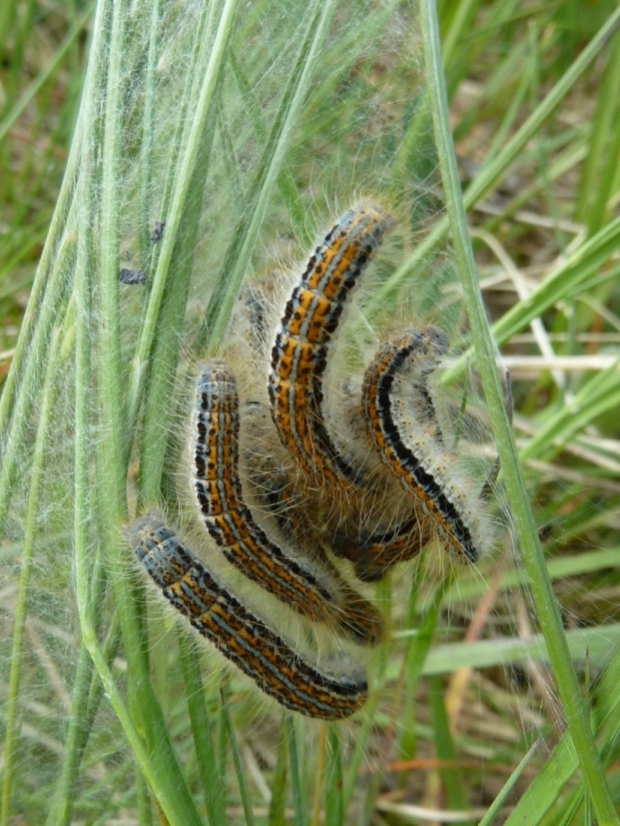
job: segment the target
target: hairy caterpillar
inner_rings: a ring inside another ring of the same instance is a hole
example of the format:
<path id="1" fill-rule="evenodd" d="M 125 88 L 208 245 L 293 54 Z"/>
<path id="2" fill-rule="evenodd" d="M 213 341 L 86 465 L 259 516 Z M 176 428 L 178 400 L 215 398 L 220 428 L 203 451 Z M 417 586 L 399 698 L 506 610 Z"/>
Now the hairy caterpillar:
<path id="1" fill-rule="evenodd" d="M 322 667 L 303 658 L 286 639 L 271 628 L 267 622 L 250 610 L 218 580 L 205 564 L 184 547 L 174 531 L 165 525 L 157 511 L 153 510 L 147 515 L 137 520 L 130 528 L 130 541 L 137 557 L 169 603 L 203 636 L 213 643 L 222 654 L 255 682 L 260 689 L 287 708 L 315 718 L 330 720 L 348 717 L 360 708 L 366 700 L 368 689 L 366 677 L 356 664 L 343 654 L 332 655 L 330 659 L 337 668 Z"/>
<path id="2" fill-rule="evenodd" d="M 362 483 L 359 473 L 337 451 L 325 426 L 322 410 L 323 396 L 322 380 L 327 361 L 330 341 L 338 325 L 345 302 L 392 222 L 382 207 L 363 203 L 351 209 L 340 218 L 311 256 L 306 268 L 288 300 L 272 350 L 268 388 L 273 420 L 283 443 L 306 473 L 347 493 L 357 491 Z"/>

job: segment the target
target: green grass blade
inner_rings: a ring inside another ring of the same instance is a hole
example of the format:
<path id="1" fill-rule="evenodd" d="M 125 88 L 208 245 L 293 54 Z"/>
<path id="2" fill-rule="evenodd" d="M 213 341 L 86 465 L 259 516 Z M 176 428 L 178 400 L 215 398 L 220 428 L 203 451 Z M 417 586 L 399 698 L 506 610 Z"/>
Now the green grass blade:
<path id="1" fill-rule="evenodd" d="M 430 651 L 423 668 L 423 674 L 449 673 L 464 667 L 482 668 L 500 665 L 506 666 L 513 662 L 526 661 L 548 661 L 550 656 L 548 647 L 543 636 L 536 634 L 523 641 L 512 637 L 478 641 L 465 646 L 459 643 L 447 643 L 437 645 Z M 600 625 L 591 629 L 573 629 L 566 632 L 566 642 L 571 659 L 583 662 L 585 650 L 589 649 L 592 662 L 598 665 L 603 663 L 611 646 L 617 644 L 620 638 L 620 623 L 614 623 L 607 625 Z M 395 678 L 397 673 L 396 668 L 390 668 L 386 677 Z"/>
<path id="2" fill-rule="evenodd" d="M 483 817 L 479 822 L 478 826 L 492 826 L 502 807 L 507 800 L 510 794 L 540 746 L 540 741 L 536 740 L 532 745 L 513 772 L 502 789 L 493 802 Z"/>
<path id="3" fill-rule="evenodd" d="M 304 804 L 302 794 L 302 784 L 299 763 L 297 743 L 297 735 L 295 729 L 295 721 L 291 715 L 286 715 L 286 721 L 291 778 L 291 784 L 295 817 L 295 826 L 305 826 L 307 819 L 305 816 Z"/>
<path id="4" fill-rule="evenodd" d="M 497 351 L 489 330 L 472 253 L 452 142 L 443 76 L 437 23 L 434 4 L 428 0 L 422 4 L 422 15 L 426 62 L 432 105 L 433 119 L 449 216 L 477 358 L 496 439 L 507 490 L 515 520 L 515 526 L 539 619 L 547 643 L 559 693 L 565 710 L 586 783 L 600 822 L 612 824 L 618 821 L 590 728 L 589 717 L 582 699 L 563 630 L 560 614 L 547 571 L 513 435 L 505 405 L 504 394 L 495 364 Z"/>
<path id="5" fill-rule="evenodd" d="M 411 637 L 406 647 L 405 664 L 404 700 L 398 723 L 398 759 L 409 759 L 414 757 L 417 743 L 415 711 L 415 690 L 424 671 L 426 662 L 429 655 L 445 594 L 454 579 L 452 571 L 435 590 L 426 610 L 426 614 Z M 413 628 L 415 615 L 415 593 L 412 593 L 407 626 Z"/>
<path id="6" fill-rule="evenodd" d="M 226 699 L 222 691 L 222 706 L 226 727 L 227 737 L 230 744 L 238 784 L 245 818 L 245 823 L 249 826 L 254 826 L 255 822 L 253 809 L 250 797 L 240 752 L 236 734 Z"/>
<path id="7" fill-rule="evenodd" d="M 288 746 L 289 730 L 289 715 L 283 715 L 281 725 L 276 764 L 273 774 L 273 778 L 271 786 L 271 798 L 267 820 L 268 826 L 285 826 L 286 820 L 286 810 L 288 779 L 288 762 L 289 750 Z"/>
<path id="8" fill-rule="evenodd" d="M 2 431 L 4 438 L 2 461 L 0 469 L 0 526 L 4 523 L 10 505 L 15 468 L 19 460 L 24 438 L 34 403 L 38 395 L 41 379 L 45 373 L 47 359 L 44 353 L 49 354 L 49 344 L 54 322 L 62 310 L 72 283 L 77 237 L 73 233 L 64 238 L 51 272 L 40 315 L 33 333 L 29 357 L 24 365 L 18 388 L 14 394 L 14 384 L 9 382 L 12 376 L 18 374 L 22 361 L 14 362 L 2 398 L 2 410 L 4 414 L 5 426 Z"/>
<path id="9" fill-rule="evenodd" d="M 597 102 L 597 110 L 593 120 L 587 157 L 583 167 L 575 213 L 576 220 L 587 224 L 589 236 L 602 229 L 602 220 L 614 180 L 613 170 L 609 166 L 609 161 L 613 155 L 610 144 L 614 144 L 614 138 L 618 133 L 618 97 L 620 93 L 620 33 L 616 32 L 610 44 L 610 54 Z"/>
<path id="10" fill-rule="evenodd" d="M 444 692 L 443 685 L 438 676 L 434 676 L 430 682 L 432 722 L 434 731 L 436 756 L 439 760 L 449 764 L 456 760 L 457 756 L 444 701 Z M 463 811 L 469 811 L 471 807 L 462 778 L 458 771 L 448 765 L 439 769 L 448 804 L 450 810 Z M 462 821 L 470 826 L 473 826 L 473 821 Z"/>
<path id="11" fill-rule="evenodd" d="M 329 726 L 327 742 L 328 752 L 325 776 L 325 801 L 324 820 L 325 826 L 341 826 L 345 821 L 345 809 L 343 803 L 343 765 L 342 750 L 338 728 L 334 726 Z"/>
<path id="12" fill-rule="evenodd" d="M 216 754 L 211 737 L 211 726 L 204 698 L 204 688 L 199 665 L 199 651 L 195 641 L 185 634 L 180 637 L 181 660 L 192 729 L 209 822 L 213 826 L 226 823 L 224 773 L 216 758 Z"/>

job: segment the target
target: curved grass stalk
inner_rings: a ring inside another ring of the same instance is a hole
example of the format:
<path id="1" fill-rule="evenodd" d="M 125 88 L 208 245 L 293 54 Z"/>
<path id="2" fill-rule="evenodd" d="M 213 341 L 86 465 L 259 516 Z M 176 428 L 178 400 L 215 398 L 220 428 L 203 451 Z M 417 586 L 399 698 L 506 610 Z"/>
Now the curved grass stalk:
<path id="1" fill-rule="evenodd" d="M 75 189 L 78 172 L 79 143 L 74 140 L 74 151 L 70 155 L 54 214 L 22 323 L 10 370 L 5 383 L 0 401 L 0 433 L 9 438 L 9 424 L 20 399 L 24 393 L 28 394 L 30 382 L 23 377 L 24 372 L 33 361 L 36 366 L 44 363 L 50 330 L 58 309 L 50 293 L 54 295 L 56 281 L 62 282 L 63 269 L 59 261 L 65 259 L 67 246 L 75 245 L 75 237 L 66 229 L 72 225 L 71 214 L 75 207 Z M 14 421 L 21 422 L 21 417 L 15 417 Z M 0 495 L 0 504 L 4 501 Z"/>
<path id="2" fill-rule="evenodd" d="M 34 403 L 39 394 L 41 381 L 49 367 L 50 337 L 54 322 L 62 311 L 71 287 L 77 239 L 75 233 L 70 233 L 61 240 L 57 257 L 52 267 L 48 280 L 43 277 L 43 269 L 37 281 L 45 284 L 45 289 L 36 291 L 34 306 L 41 300 L 40 313 L 33 328 L 28 357 L 22 366 L 21 359 L 12 365 L 2 399 L 7 405 L 3 408 L 5 427 L 0 432 L 5 435 L 0 471 L 0 527 L 4 523 L 11 501 L 13 480 Z M 9 379 L 21 372 L 18 388 Z M 24 347 L 18 347 L 18 351 L 23 355 Z M 25 336 L 31 328 L 28 323 Z"/>
<path id="3" fill-rule="evenodd" d="M 36 539 L 39 510 L 39 495 L 43 472 L 45 447 L 48 441 L 52 414 L 58 391 L 55 383 L 59 370 L 63 363 L 60 354 L 61 331 L 57 328 L 52 335 L 48 370 L 42 396 L 42 401 L 33 459 L 29 493 L 17 604 L 15 614 L 5 733 L 4 746 L 4 758 L 0 825 L 7 826 L 11 819 L 11 795 L 13 783 L 13 768 L 17 743 L 17 722 L 25 629 L 29 598 L 29 589 Z"/>
<path id="4" fill-rule="evenodd" d="M 79 650 L 69 723 L 67 729 L 64 759 L 55 798 L 46 821 L 46 826 L 68 826 L 72 823 L 78 777 L 82 759 L 103 695 L 103 687 L 87 649 L 82 641 Z M 102 651 L 104 659 L 109 669 L 116 656 L 120 643 L 120 630 L 116 615 L 111 622 Z M 95 602 L 103 596 L 105 585 L 101 563 L 99 559 L 95 566 L 93 579 L 96 589 Z M 99 626 L 101 617 L 95 617 L 95 628 Z"/>
<path id="5" fill-rule="evenodd" d="M 545 563 L 505 403 L 504 394 L 495 365 L 497 350 L 489 329 L 478 281 L 461 193 L 451 133 L 441 58 L 441 49 L 434 0 L 423 0 L 421 7 L 428 83 L 430 87 L 431 107 L 449 218 L 479 367 L 499 453 L 507 491 L 514 515 L 515 526 L 539 619 L 546 640 L 559 694 L 563 704 L 584 777 L 594 808 L 601 823 L 612 824 L 618 821 L 592 734 L 589 718 L 581 694 L 563 630 L 560 614 Z"/>
<path id="6" fill-rule="evenodd" d="M 130 583 L 123 572 L 126 568 L 125 551 L 118 529 L 126 517 L 124 453 L 122 407 L 118 406 L 120 374 L 114 375 L 110 368 L 120 362 L 118 354 L 118 288 L 117 249 L 114 245 L 118 238 L 117 207 L 118 138 L 105 130 L 103 158 L 113 169 L 104 169 L 103 180 L 112 189 L 104 196 L 100 237 L 102 253 L 99 345 L 105 347 L 111 361 L 100 365 L 100 381 L 97 402 L 104 424 L 97 464 L 99 506 L 99 522 L 103 527 L 101 539 L 113 587 L 129 669 L 129 709 L 125 706 L 97 637 L 89 556 L 95 499 L 91 496 L 90 469 L 92 448 L 91 415 L 92 384 L 91 367 L 91 330 L 95 326 L 91 298 L 91 275 L 93 256 L 92 223 L 95 205 L 93 194 L 95 181 L 93 128 L 95 99 L 94 90 L 103 83 L 101 69 L 105 42 L 119 48 L 121 6 L 110 2 L 98 7 L 85 95 L 77 133 L 87 130 L 81 142 L 80 201 L 84 211 L 78 242 L 75 293 L 77 317 L 76 366 L 75 477 L 75 542 L 78 606 L 83 640 L 148 783 L 171 824 L 200 824 L 200 819 L 168 738 L 162 714 L 151 687 L 138 600 L 130 591 Z M 112 75 L 108 74 L 107 113 L 118 129 L 118 114 L 110 111 L 111 102 L 118 104 Z M 120 72 L 118 54 L 107 69 Z"/>

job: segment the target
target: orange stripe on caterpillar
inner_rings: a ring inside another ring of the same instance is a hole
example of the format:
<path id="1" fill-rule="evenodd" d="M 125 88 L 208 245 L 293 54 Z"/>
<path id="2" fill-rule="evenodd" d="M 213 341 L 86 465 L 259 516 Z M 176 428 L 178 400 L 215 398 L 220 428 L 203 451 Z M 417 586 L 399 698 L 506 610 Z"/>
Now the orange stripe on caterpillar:
<path id="1" fill-rule="evenodd" d="M 160 515 L 155 510 L 135 522 L 129 530 L 129 538 L 137 557 L 169 603 L 203 636 L 213 643 L 222 654 L 255 682 L 260 689 L 287 708 L 310 717 L 331 720 L 346 718 L 361 708 L 367 698 L 368 690 L 366 677 L 356 664 L 345 655 L 340 653 L 324 660 L 321 667 L 298 654 L 290 643 L 276 632 L 260 617 L 250 610 L 215 577 L 205 564 L 184 547 L 175 533 L 163 523 Z M 333 661 L 335 668 L 325 667 L 326 661 Z"/>

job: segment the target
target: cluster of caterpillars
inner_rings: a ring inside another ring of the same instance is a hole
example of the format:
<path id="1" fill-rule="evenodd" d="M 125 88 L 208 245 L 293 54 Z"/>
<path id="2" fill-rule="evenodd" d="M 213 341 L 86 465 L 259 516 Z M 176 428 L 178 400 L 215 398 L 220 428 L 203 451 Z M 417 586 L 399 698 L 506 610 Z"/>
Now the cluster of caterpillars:
<path id="1" fill-rule="evenodd" d="M 415 556 L 433 535 L 461 562 L 475 562 L 490 541 L 486 504 L 459 469 L 457 458 L 446 445 L 436 416 L 430 379 L 448 348 L 446 335 L 436 326 L 409 330 L 380 347 L 359 382 L 352 381 L 341 391 L 342 410 L 327 414 L 325 376 L 343 309 L 394 220 L 381 206 L 366 202 L 353 207 L 339 219 L 313 253 L 290 293 L 270 345 L 270 362 L 264 397 L 240 403 L 236 377 L 228 362 L 217 358 L 200 365 L 191 430 L 191 486 L 202 523 L 226 559 L 250 579 L 312 623 L 323 623 L 357 643 L 373 646 L 383 638 L 383 621 L 379 611 L 344 579 L 331 556 L 349 558 L 360 581 L 377 581 L 394 565 Z M 296 651 L 293 643 L 250 609 L 186 546 L 157 512 L 153 511 L 132 525 L 131 540 L 137 556 L 170 603 L 204 636 L 263 690 L 287 708 L 315 718 L 336 719 L 349 716 L 362 706 L 369 690 L 364 672 L 348 655 L 340 654 L 314 661 Z M 258 350 L 269 340 L 267 298 L 256 287 L 244 293 Z"/>

